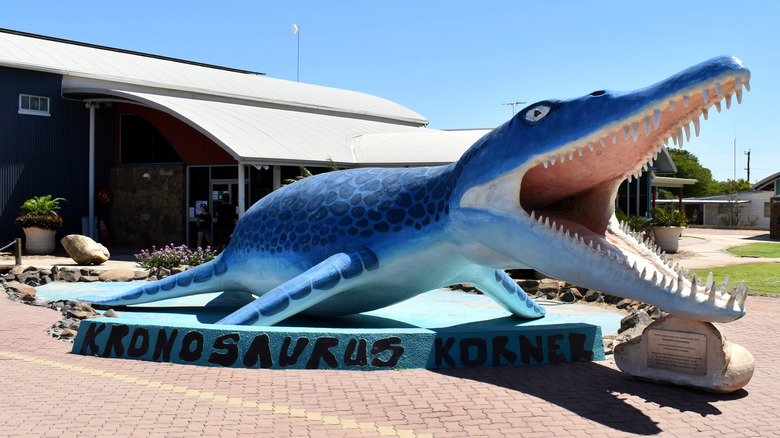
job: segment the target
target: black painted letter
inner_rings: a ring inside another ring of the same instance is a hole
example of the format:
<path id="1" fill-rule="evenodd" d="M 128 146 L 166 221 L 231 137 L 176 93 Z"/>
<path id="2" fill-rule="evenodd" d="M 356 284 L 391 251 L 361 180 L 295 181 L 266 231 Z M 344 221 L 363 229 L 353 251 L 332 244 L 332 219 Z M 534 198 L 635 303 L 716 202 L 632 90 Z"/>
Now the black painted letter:
<path id="1" fill-rule="evenodd" d="M 226 367 L 232 366 L 237 360 L 239 353 L 237 343 L 239 341 L 240 337 L 238 333 L 231 333 L 216 338 L 214 342 L 213 349 L 226 350 L 228 351 L 224 353 L 213 352 L 208 359 L 209 363 L 220 365 Z M 225 343 L 226 339 L 234 341 L 230 343 Z"/>

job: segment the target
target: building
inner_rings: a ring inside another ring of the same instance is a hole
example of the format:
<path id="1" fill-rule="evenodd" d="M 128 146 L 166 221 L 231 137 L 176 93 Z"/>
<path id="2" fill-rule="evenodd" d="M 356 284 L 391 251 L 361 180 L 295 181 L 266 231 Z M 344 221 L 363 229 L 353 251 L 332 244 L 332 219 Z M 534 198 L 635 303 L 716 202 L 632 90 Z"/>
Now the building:
<path id="1" fill-rule="evenodd" d="M 306 166 L 315 173 L 325 170 L 330 162 L 342 167 L 437 165 L 452 162 L 487 130 L 442 131 L 427 129 L 428 120 L 399 104 L 368 94 L 270 78 L 261 73 L 239 70 L 0 29 L 0 107 L 3 159 L 0 163 L 0 246 L 23 234 L 13 223 L 24 200 L 46 194 L 68 199 L 61 212 L 67 223 L 60 235 L 75 233 L 91 235 L 118 246 L 137 248 L 194 242 L 196 206 L 208 202 L 210 210 L 223 193 L 229 193 L 239 213 L 300 171 L 298 166 Z"/>
<path id="2" fill-rule="evenodd" d="M 681 199 L 688 219 L 696 218 L 691 224 L 720 227 L 753 227 L 769 229 L 771 216 L 772 198 L 780 195 L 780 171 L 753 185 L 749 191 L 701 197 Z M 674 201 L 665 200 L 660 203 L 669 203 Z"/>

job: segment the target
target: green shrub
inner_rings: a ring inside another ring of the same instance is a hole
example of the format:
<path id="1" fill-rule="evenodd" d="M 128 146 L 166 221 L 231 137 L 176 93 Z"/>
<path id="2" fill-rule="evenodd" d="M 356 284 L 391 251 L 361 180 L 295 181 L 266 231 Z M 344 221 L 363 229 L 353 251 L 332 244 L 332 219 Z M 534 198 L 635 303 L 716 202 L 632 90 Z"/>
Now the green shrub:
<path id="1" fill-rule="evenodd" d="M 64 221 L 57 213 L 60 208 L 59 203 L 67 200 L 63 198 L 54 198 L 53 200 L 51 195 L 29 198 L 20 208 L 21 212 L 20 216 L 15 219 L 15 224 L 22 228 L 28 228 L 33 227 L 43 229 L 56 231 L 63 227 Z"/>
<path id="2" fill-rule="evenodd" d="M 208 262 L 216 257 L 217 252 L 209 247 L 203 248 L 199 248 L 193 251 L 183 245 L 177 247 L 170 243 L 163 248 L 158 250 L 154 245 L 151 250 L 145 249 L 135 255 L 137 263 L 140 267 L 149 269 L 164 268 L 168 269 L 185 265 L 191 266 L 196 266 Z"/>

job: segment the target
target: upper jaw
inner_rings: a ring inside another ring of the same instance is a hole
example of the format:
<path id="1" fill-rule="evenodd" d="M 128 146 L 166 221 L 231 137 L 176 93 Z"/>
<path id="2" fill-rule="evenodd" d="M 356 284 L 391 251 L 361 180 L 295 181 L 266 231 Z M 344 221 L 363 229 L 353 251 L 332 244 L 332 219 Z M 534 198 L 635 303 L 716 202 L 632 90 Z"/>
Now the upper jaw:
<path id="1" fill-rule="evenodd" d="M 652 99 L 623 118 L 609 122 L 590 133 L 535 158 L 528 167 L 519 172 L 519 217 L 550 241 L 550 247 L 557 247 L 549 260 L 533 257 L 534 268 L 549 275 L 583 286 L 650 303 L 677 315 L 697 320 L 727 322 L 743 316 L 747 289 L 743 284 L 728 293 L 726 283 L 719 289 L 710 277 L 701 288 L 694 276 L 686 278 L 680 266 L 675 266 L 649 240 L 644 242 L 615 219 L 613 212 L 617 189 L 623 180 L 635 178 L 652 165 L 662 147 L 670 139 L 679 146 L 690 139 L 691 131 L 698 136 L 700 127 L 700 117 L 708 118 L 709 111 L 714 105 L 719 112 L 724 104 L 728 110 L 734 97 L 741 104 L 742 86 L 749 91 L 749 70 L 739 69 L 726 71 Z M 565 266 L 560 257 L 562 251 L 576 256 L 573 260 L 579 267 Z M 654 93 L 650 88 L 638 92 Z"/>

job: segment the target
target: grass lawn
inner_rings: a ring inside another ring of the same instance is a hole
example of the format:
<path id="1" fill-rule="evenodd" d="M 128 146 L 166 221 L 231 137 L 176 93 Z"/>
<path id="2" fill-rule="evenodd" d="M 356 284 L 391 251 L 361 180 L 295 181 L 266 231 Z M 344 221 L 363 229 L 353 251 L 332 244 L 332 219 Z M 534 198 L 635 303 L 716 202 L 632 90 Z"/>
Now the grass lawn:
<path id="1" fill-rule="evenodd" d="M 752 243 L 745 245 L 728 248 L 727 251 L 735 256 L 746 257 L 780 258 L 780 243 L 766 243 L 759 242 L 755 243 Z"/>
<path id="2" fill-rule="evenodd" d="M 776 297 L 780 296 L 780 263 L 770 262 L 757 262 L 751 263 L 733 265 L 721 267 L 698 269 L 693 270 L 698 278 L 700 283 L 706 281 L 709 271 L 713 273 L 713 279 L 717 282 L 718 286 L 722 285 L 725 276 L 729 275 L 729 293 L 744 280 L 749 289 L 749 295 L 754 295 L 771 296 Z"/>

